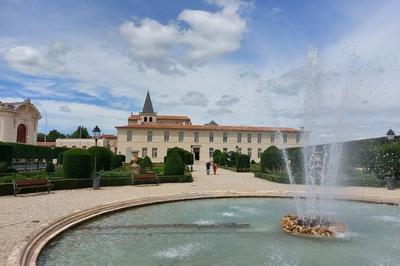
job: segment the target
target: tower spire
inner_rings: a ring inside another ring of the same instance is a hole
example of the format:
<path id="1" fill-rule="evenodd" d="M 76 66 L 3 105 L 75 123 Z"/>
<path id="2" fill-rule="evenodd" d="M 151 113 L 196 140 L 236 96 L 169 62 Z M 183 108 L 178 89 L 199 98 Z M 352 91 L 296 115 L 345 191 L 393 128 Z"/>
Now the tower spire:
<path id="1" fill-rule="evenodd" d="M 154 113 L 154 111 L 150 95 L 149 91 L 147 91 L 147 93 L 144 105 L 142 111 L 142 113 Z"/>

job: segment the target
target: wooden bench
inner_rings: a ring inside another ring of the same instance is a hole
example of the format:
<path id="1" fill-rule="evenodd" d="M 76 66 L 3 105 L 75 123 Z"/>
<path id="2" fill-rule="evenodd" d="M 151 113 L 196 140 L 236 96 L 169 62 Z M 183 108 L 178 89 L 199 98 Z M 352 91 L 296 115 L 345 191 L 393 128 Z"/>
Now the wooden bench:
<path id="1" fill-rule="evenodd" d="M 158 178 L 156 174 L 154 173 L 147 173 L 143 174 L 140 174 L 132 177 L 132 185 L 137 184 L 135 183 L 140 183 L 144 181 L 147 183 L 153 183 L 158 184 Z"/>
<path id="2" fill-rule="evenodd" d="M 47 187 L 47 190 L 49 194 L 53 185 L 47 178 L 43 178 L 41 179 L 21 179 L 17 180 L 13 179 L 14 195 L 15 197 L 19 193 L 21 189 L 26 188 L 34 188 Z"/>

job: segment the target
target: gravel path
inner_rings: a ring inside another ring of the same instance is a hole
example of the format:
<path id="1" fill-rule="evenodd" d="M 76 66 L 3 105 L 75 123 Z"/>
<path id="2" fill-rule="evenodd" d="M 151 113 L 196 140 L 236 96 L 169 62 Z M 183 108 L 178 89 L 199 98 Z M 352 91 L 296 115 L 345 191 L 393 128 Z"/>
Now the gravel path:
<path id="1" fill-rule="evenodd" d="M 303 191 L 303 186 L 292 186 L 275 183 L 256 178 L 250 173 L 237 173 L 220 169 L 217 175 L 206 175 L 202 165 L 196 165 L 193 174 L 194 179 L 193 183 L 151 185 L 141 186 L 104 187 L 99 190 L 85 189 L 55 191 L 49 194 L 45 193 L 23 194 L 17 197 L 11 196 L 0 197 L 0 265 L 4 264 L 8 255 L 16 244 L 29 238 L 35 232 L 57 220 L 73 213 L 105 204 L 134 199 L 158 196 L 174 195 L 186 193 L 221 191 L 248 192 L 277 191 L 283 193 L 293 190 Z M 335 190 L 347 198 L 367 199 L 394 202 L 400 204 L 400 189 L 389 191 L 383 188 L 346 187 Z"/>

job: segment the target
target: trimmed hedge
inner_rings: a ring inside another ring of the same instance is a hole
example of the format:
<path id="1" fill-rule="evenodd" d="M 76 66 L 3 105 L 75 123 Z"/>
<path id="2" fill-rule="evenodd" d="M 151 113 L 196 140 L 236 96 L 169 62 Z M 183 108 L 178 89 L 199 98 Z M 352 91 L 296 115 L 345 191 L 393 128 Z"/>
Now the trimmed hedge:
<path id="1" fill-rule="evenodd" d="M 183 175 L 184 173 L 184 164 L 182 158 L 179 156 L 178 151 L 174 150 L 167 156 L 165 165 L 164 170 L 164 175 Z"/>
<path id="2" fill-rule="evenodd" d="M 190 152 L 178 147 L 174 147 L 167 150 L 167 154 L 164 158 L 164 163 L 166 163 L 166 160 L 169 155 L 174 151 L 178 153 L 182 160 L 185 166 L 186 165 L 192 165 L 194 161 L 193 154 Z"/>
<path id="3" fill-rule="evenodd" d="M 64 152 L 60 152 L 57 157 L 57 164 L 61 164 L 62 166 L 63 162 L 63 156 Z"/>
<path id="4" fill-rule="evenodd" d="M 192 182 L 193 180 L 191 175 L 161 175 L 163 176 L 158 176 L 160 184 L 161 183 L 179 183 Z"/>
<path id="5" fill-rule="evenodd" d="M 227 153 L 226 164 L 226 166 L 231 167 L 235 167 L 236 165 L 236 156 L 240 154 L 239 153 L 232 151 L 231 151 Z"/>
<path id="6" fill-rule="evenodd" d="M 213 159 L 213 162 L 219 163 L 219 157 L 220 157 L 222 153 L 221 150 L 217 149 L 216 149 L 212 155 Z"/>
<path id="7" fill-rule="evenodd" d="M 238 154 L 235 158 L 235 166 L 237 170 L 242 170 L 251 168 L 250 167 L 250 156 L 246 154 Z"/>
<path id="8" fill-rule="evenodd" d="M 55 170 L 54 164 L 50 161 L 48 162 L 47 162 L 45 170 L 45 172 L 50 173 L 50 172 L 54 172 Z"/>
<path id="9" fill-rule="evenodd" d="M 139 164 L 140 168 L 140 172 L 143 173 L 152 171 L 153 165 L 151 159 L 147 156 L 146 155 L 143 159 Z"/>
<path id="10" fill-rule="evenodd" d="M 290 181 L 288 177 L 280 176 L 281 175 L 276 175 L 265 173 L 259 172 L 255 172 L 254 175 L 256 177 L 264 179 L 270 181 L 279 183 L 290 184 Z M 304 182 L 303 178 L 295 177 L 295 183 L 298 184 L 303 184 Z"/>
<path id="11" fill-rule="evenodd" d="M 13 155 L 14 150 L 13 146 L 7 143 L 0 143 L 0 162 L 4 162 L 8 165 L 11 163 Z"/>
<path id="12" fill-rule="evenodd" d="M 90 154 L 88 151 L 81 149 L 71 149 L 63 153 L 63 159 L 64 163 L 63 164 L 63 171 L 66 178 L 87 178 L 91 177 L 92 169 L 92 159 Z"/>
<path id="13" fill-rule="evenodd" d="M 61 153 L 69 149 L 70 148 L 60 147 L 47 147 L 32 145 L 17 143 L 6 143 L 8 144 L 12 146 L 13 146 L 13 158 L 16 159 L 22 159 L 31 160 L 35 159 L 40 160 L 46 159 L 47 160 L 54 159 L 58 158 L 59 153 Z"/>
<path id="14" fill-rule="evenodd" d="M 102 147 L 93 147 L 95 146 L 91 147 L 87 150 L 91 156 L 93 165 L 94 167 L 94 160 L 96 157 L 96 171 L 100 171 L 103 170 L 107 171 L 111 170 L 111 158 L 113 154 L 112 153 L 108 148 Z"/>
<path id="15" fill-rule="evenodd" d="M 220 166 L 224 166 L 227 165 L 228 154 L 227 152 L 223 152 L 219 155 L 218 159 L 218 163 Z"/>
<path id="16" fill-rule="evenodd" d="M 265 173 L 269 171 L 273 171 L 280 170 L 284 168 L 284 162 L 282 154 L 282 151 L 280 150 L 275 146 L 271 146 L 264 151 L 263 151 L 261 155 L 261 159 L 260 163 L 262 172 Z"/>
<path id="17" fill-rule="evenodd" d="M 111 160 L 111 169 L 113 169 L 121 167 L 122 165 L 125 161 L 125 156 L 123 155 L 112 155 Z"/>

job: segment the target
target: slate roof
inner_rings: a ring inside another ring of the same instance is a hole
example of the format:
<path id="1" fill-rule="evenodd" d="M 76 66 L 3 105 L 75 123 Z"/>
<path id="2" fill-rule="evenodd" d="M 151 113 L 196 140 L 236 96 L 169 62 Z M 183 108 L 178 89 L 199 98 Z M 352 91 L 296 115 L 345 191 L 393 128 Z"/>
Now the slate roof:
<path id="1" fill-rule="evenodd" d="M 154 111 L 151 99 L 149 92 L 148 90 L 146 97 L 144 105 L 142 111 L 142 113 L 154 113 Z"/>

